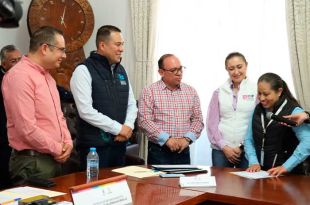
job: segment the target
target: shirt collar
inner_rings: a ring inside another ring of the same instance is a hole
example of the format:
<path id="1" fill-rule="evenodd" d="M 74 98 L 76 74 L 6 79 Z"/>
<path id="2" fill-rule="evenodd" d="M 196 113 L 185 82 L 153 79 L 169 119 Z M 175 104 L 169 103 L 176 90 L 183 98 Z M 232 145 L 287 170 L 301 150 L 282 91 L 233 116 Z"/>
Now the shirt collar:
<path id="1" fill-rule="evenodd" d="M 5 73 L 5 68 L 4 70 L 3 66 L 0 65 L 0 70 L 4 75 Z"/>
<path id="2" fill-rule="evenodd" d="M 42 75 L 43 74 L 49 73 L 48 70 L 47 70 L 38 64 L 37 64 L 30 60 L 31 59 L 27 56 L 25 55 L 23 56 L 22 57 L 21 62 L 25 62 L 27 64 L 32 68 L 39 71 Z"/>
<path id="3" fill-rule="evenodd" d="M 159 85 L 161 89 L 161 90 L 165 90 L 166 89 L 170 90 L 161 78 L 160 83 L 160 85 Z M 182 82 L 177 89 L 175 90 L 182 90 Z"/>
<path id="4" fill-rule="evenodd" d="M 244 77 L 246 78 L 242 80 L 238 87 L 239 90 L 241 85 L 242 84 L 247 81 L 247 77 Z M 233 89 L 234 87 L 232 80 L 230 80 L 230 88 Z"/>

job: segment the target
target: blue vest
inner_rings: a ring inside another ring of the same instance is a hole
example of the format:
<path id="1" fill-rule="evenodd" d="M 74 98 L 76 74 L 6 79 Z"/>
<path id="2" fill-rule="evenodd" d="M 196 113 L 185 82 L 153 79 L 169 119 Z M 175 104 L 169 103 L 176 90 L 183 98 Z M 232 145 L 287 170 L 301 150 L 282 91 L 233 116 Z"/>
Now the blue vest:
<path id="1" fill-rule="evenodd" d="M 122 65 L 116 63 L 112 73 L 111 66 L 106 57 L 93 52 L 89 56 L 83 63 L 88 69 L 92 79 L 92 92 L 93 108 L 99 112 L 122 124 L 124 124 L 126 117 L 129 93 L 129 81 L 125 70 Z M 80 118 L 79 123 L 77 142 L 77 146 L 85 147 L 94 146 L 98 147 L 114 145 L 124 145 L 126 143 L 114 142 L 114 138 L 115 136 L 89 124 Z"/>

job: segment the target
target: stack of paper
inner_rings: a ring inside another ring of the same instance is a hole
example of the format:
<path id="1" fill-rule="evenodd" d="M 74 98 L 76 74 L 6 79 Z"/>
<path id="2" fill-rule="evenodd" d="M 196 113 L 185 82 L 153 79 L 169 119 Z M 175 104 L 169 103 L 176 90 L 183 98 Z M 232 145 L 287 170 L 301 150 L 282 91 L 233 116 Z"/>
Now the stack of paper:
<path id="1" fill-rule="evenodd" d="M 199 175 L 186 177 L 180 177 L 180 182 L 179 182 L 181 187 L 212 187 L 216 186 L 216 183 L 215 176 L 210 176 L 207 174 L 201 174 Z"/>
<path id="2" fill-rule="evenodd" d="M 134 177 L 141 178 L 154 176 L 158 176 L 161 172 L 155 171 L 151 169 L 141 167 L 137 166 L 126 166 L 126 167 L 114 169 L 112 171 Z"/>
<path id="3" fill-rule="evenodd" d="M 203 172 L 207 172 L 207 170 L 205 169 L 201 169 L 201 167 L 194 165 L 152 165 L 152 168 L 156 170 L 162 171 L 166 173 L 177 174 L 186 173 Z"/>

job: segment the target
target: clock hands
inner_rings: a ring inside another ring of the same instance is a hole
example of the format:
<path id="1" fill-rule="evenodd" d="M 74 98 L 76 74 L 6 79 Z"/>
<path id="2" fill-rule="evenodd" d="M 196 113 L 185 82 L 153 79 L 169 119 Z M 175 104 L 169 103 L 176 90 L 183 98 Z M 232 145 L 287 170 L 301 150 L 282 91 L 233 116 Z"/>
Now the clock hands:
<path id="1" fill-rule="evenodd" d="M 63 24 L 66 29 L 66 25 L 64 21 L 64 18 L 66 10 L 66 6 L 65 4 L 64 10 L 62 16 L 59 17 L 61 18 L 60 23 L 62 26 Z"/>

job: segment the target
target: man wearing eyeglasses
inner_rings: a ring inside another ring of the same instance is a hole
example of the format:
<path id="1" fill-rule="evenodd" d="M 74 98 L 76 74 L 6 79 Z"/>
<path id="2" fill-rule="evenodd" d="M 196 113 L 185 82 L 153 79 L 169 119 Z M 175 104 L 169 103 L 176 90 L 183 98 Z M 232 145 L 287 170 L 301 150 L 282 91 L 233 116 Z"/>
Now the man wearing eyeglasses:
<path id="1" fill-rule="evenodd" d="M 149 142 L 148 146 L 148 164 L 190 164 L 190 154 L 189 145 L 199 137 L 203 128 L 203 119 L 198 95 L 194 88 L 186 84 L 181 82 L 183 73 L 185 67 L 181 65 L 180 61 L 174 54 L 165 54 L 158 61 L 159 72 L 161 79 L 143 90 L 139 100 L 138 119 L 139 126 L 143 129 L 148 137 Z"/>
<path id="2" fill-rule="evenodd" d="M 8 143 L 7 135 L 6 120 L 6 116 L 3 99 L 2 92 L 1 90 L 0 103 L 0 162 L 1 166 L 0 173 L 0 190 L 3 189 L 8 188 L 10 185 L 9 172 L 9 160 L 11 153 L 11 148 Z M 20 60 L 21 56 L 21 54 L 19 50 L 13 45 L 7 45 L 2 48 L 0 52 L 1 65 L 0 68 L 0 87 L 2 83 L 2 82 L 5 72 L 9 70 L 12 67 Z"/>
<path id="3" fill-rule="evenodd" d="M 41 27 L 31 35 L 30 45 L 28 54 L 22 57 L 20 61 L 11 69 L 5 74 L 2 85 L 2 89 L 7 117 L 8 141 L 13 150 L 10 159 L 10 171 L 11 179 L 14 185 L 25 184 L 29 178 L 42 178 L 47 179 L 61 174 L 61 163 L 63 163 L 69 158 L 72 148 L 72 141 L 60 105 L 60 101 L 55 81 L 50 74 L 49 71 L 57 68 L 66 57 L 65 50 L 65 43 L 62 31 L 56 29 L 51 27 Z"/>

